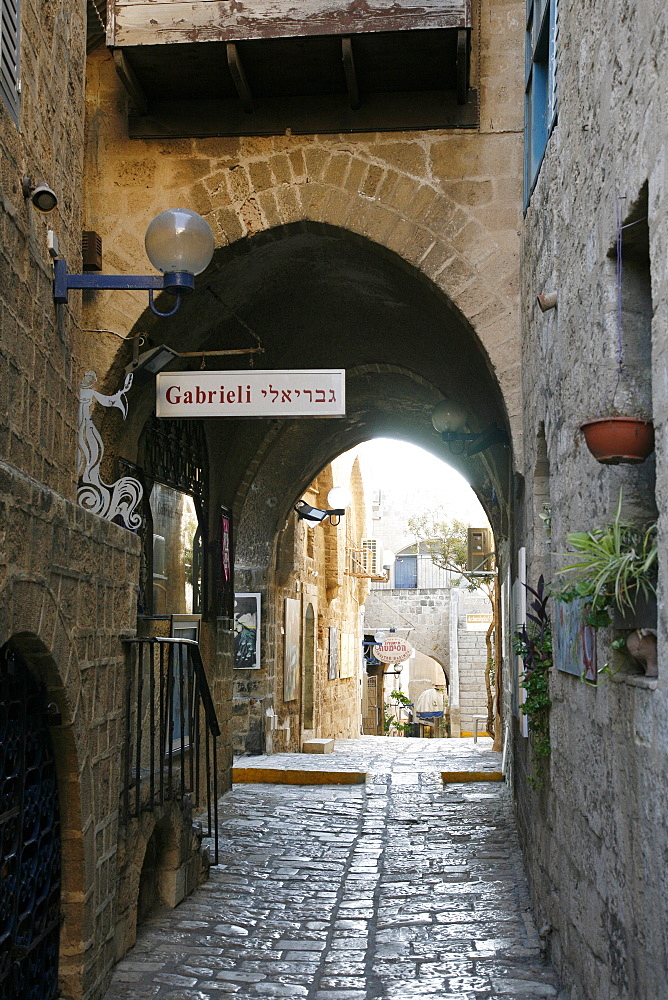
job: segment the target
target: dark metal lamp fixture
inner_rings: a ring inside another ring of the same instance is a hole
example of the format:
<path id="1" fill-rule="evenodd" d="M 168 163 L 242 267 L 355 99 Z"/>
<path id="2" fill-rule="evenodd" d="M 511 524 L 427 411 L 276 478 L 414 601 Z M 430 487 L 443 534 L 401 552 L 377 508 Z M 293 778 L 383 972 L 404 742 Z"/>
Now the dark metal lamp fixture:
<path id="1" fill-rule="evenodd" d="M 332 509 L 324 509 L 314 508 L 302 499 L 295 504 L 294 509 L 300 519 L 304 519 L 313 523 L 321 523 L 328 518 L 333 526 L 338 526 L 341 518 L 346 513 L 346 509 L 352 502 L 352 497 L 349 491 L 344 487 L 337 486 L 332 488 L 328 494 L 327 501 L 332 505 Z"/>
<path id="2" fill-rule="evenodd" d="M 30 200 L 36 210 L 43 214 L 47 214 L 53 211 L 58 205 L 58 200 L 56 195 L 52 189 L 44 182 L 35 184 L 30 176 L 24 176 L 21 181 L 21 187 L 24 198 Z"/>
<path id="3" fill-rule="evenodd" d="M 69 274 L 65 258 L 54 259 L 54 299 L 56 303 L 67 303 L 69 289 L 147 290 L 149 294 L 149 305 L 153 313 L 159 316 L 172 316 L 179 307 L 182 295 L 194 291 L 194 276 L 205 270 L 211 260 L 214 249 L 214 238 L 208 223 L 198 214 L 188 209 L 176 208 L 164 211 L 154 218 L 147 228 L 145 239 L 146 252 L 151 262 L 161 275 L 126 276 L 94 274 Z M 154 292 L 163 290 L 175 295 L 176 303 L 172 309 L 163 313 L 156 309 L 153 298 Z"/>
<path id="4" fill-rule="evenodd" d="M 179 357 L 179 353 L 163 344 L 157 347 L 152 348 L 138 355 L 126 368 L 126 374 L 132 373 L 134 377 L 134 384 L 157 374 L 164 370 L 171 362 Z"/>
<path id="5" fill-rule="evenodd" d="M 443 440 L 448 446 L 450 453 L 454 456 L 465 455 L 469 457 L 479 453 L 495 445 L 509 445 L 509 439 L 506 430 L 495 423 L 490 424 L 483 432 L 468 432 L 463 429 L 467 422 L 467 413 L 459 404 L 451 400 L 444 400 L 434 408 L 431 417 L 432 424 Z"/>

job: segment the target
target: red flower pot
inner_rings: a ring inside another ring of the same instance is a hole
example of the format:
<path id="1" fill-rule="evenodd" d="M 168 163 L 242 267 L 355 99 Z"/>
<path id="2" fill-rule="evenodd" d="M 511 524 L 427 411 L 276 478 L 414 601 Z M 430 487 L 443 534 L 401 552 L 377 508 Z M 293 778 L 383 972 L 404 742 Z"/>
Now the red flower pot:
<path id="1" fill-rule="evenodd" d="M 625 416 L 596 418 L 581 424 L 587 446 L 594 457 L 603 464 L 642 463 L 654 449 L 654 429 L 652 421 Z"/>

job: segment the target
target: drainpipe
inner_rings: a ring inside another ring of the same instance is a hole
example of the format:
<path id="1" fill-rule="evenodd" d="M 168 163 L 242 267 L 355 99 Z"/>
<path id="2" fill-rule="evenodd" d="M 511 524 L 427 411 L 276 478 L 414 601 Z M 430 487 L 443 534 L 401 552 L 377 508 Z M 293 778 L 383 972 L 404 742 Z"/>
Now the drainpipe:
<path id="1" fill-rule="evenodd" d="M 460 716 L 459 674 L 458 653 L 458 635 L 459 601 L 460 593 L 457 588 L 450 589 L 449 642 L 450 688 L 450 730 L 452 738 L 459 738 L 461 733 Z"/>

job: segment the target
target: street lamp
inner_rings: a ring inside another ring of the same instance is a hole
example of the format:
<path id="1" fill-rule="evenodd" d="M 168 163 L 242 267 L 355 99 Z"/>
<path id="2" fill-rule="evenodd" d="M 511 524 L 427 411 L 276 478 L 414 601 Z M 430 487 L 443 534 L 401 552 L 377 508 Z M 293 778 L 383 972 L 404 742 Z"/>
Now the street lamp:
<path id="1" fill-rule="evenodd" d="M 300 519 L 304 519 L 313 523 L 321 523 L 328 517 L 332 526 L 338 526 L 341 517 L 345 515 L 346 508 L 350 506 L 353 498 L 349 490 L 345 487 L 337 486 L 329 491 L 327 499 L 332 509 L 326 509 L 314 508 L 302 499 L 295 504 L 294 509 Z"/>
<path id="2" fill-rule="evenodd" d="M 173 208 L 162 212 L 152 220 L 147 229 L 145 239 L 146 252 L 151 262 L 162 275 L 127 276 L 92 274 L 69 274 L 65 258 L 54 259 L 54 301 L 59 304 L 67 302 L 69 289 L 148 290 L 150 311 L 159 316 L 172 316 L 179 307 L 182 295 L 194 291 L 194 276 L 201 273 L 208 265 L 214 252 L 214 238 L 207 221 L 195 212 L 184 208 Z M 154 306 L 154 291 L 167 291 L 177 297 L 173 309 L 163 313 Z"/>
<path id="3" fill-rule="evenodd" d="M 447 399 L 440 402 L 433 410 L 431 416 L 432 425 L 447 445 L 451 454 L 457 456 L 465 455 L 469 457 L 479 453 L 496 444 L 508 445 L 509 441 L 506 429 L 493 423 L 480 433 L 464 431 L 469 416 L 464 407 L 455 401 Z"/>

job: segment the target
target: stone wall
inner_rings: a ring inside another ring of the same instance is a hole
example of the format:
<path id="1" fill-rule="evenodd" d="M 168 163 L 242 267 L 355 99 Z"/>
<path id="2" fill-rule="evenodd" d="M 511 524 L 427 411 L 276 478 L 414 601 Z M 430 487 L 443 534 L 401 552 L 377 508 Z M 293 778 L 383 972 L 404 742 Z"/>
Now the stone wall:
<path id="1" fill-rule="evenodd" d="M 171 204 L 186 204 L 205 216 L 213 228 L 217 246 L 226 246 L 266 230 L 304 220 L 326 223 L 358 233 L 397 253 L 435 282 L 479 337 L 501 387 L 514 435 L 521 433 L 517 288 L 520 216 L 522 101 L 522 26 L 524 6 L 521 0 L 481 0 L 473 38 L 472 84 L 480 91 L 480 128 L 471 130 L 311 136 L 128 140 L 126 120 L 127 97 L 116 74 L 110 52 L 101 47 L 89 56 L 87 84 L 86 225 L 102 234 L 107 268 L 142 273 L 146 266 L 143 244 L 145 228 L 153 216 Z M 129 292 L 88 296 L 85 326 L 128 333 L 145 309 L 145 295 Z M 97 358 L 110 366 L 119 346 L 111 334 L 96 343 Z"/>
<path id="2" fill-rule="evenodd" d="M 412 627 L 408 640 L 416 649 L 439 662 L 448 678 L 450 661 L 449 635 L 450 589 L 420 590 L 371 590 L 365 602 L 365 631 L 372 633 L 379 628 L 386 628 L 391 625 L 398 628 Z"/>
<path id="3" fill-rule="evenodd" d="M 261 670 L 234 670 L 234 693 L 232 707 L 233 744 L 235 753 L 299 751 L 304 737 L 358 737 L 361 723 L 359 674 L 361 662 L 360 606 L 369 582 L 344 574 L 351 562 L 347 549 L 358 546 L 364 533 L 364 499 L 359 465 L 355 462 L 348 482 L 355 501 L 337 527 L 328 523 L 309 525 L 292 514 L 277 540 L 275 568 L 263 590 L 263 622 L 261 638 Z M 285 599 L 299 601 L 301 620 L 297 697 L 286 702 L 284 682 Z M 304 496 L 313 507 L 326 506 L 326 495 L 334 483 L 332 466 L 326 467 Z M 310 630 L 314 636 L 313 713 L 309 723 L 307 680 L 308 655 L 306 638 Z M 335 678 L 328 677 L 330 630 L 337 629 L 338 672 Z M 351 676 L 341 676 L 345 643 L 349 642 L 355 665 Z M 309 605 L 313 614 L 313 625 L 306 619 Z"/>
<path id="4" fill-rule="evenodd" d="M 668 35 L 668 10 L 659 0 L 638 4 L 596 2 L 586 5 L 559 3 L 558 116 L 526 217 L 523 238 L 525 457 L 526 497 L 521 509 L 517 540 L 528 544 L 528 582 L 535 583 L 540 571 L 553 578 L 563 563 L 567 531 L 588 529 L 613 517 L 621 486 L 626 517 L 641 520 L 651 516 L 656 502 L 660 517 L 660 608 L 666 585 L 666 481 L 668 298 L 665 99 L 668 71 L 661 57 Z M 659 614 L 659 680 L 621 673 L 597 688 L 553 669 L 550 679 L 552 752 L 544 790 L 532 790 L 527 783 L 529 747 L 521 737 L 516 739 L 515 777 L 518 811 L 539 922 L 549 924 L 551 953 L 575 1000 L 622 1000 L 665 995 L 668 884 L 661 860 L 666 851 L 667 768 L 666 607 Z M 578 427 L 583 420 L 596 416 L 614 389 L 617 348 L 615 263 L 614 252 L 619 195 L 622 220 L 648 226 L 648 245 L 632 239 L 633 229 L 625 231 L 623 325 L 629 383 L 624 378 L 614 404 L 636 413 L 651 402 L 656 433 L 656 490 L 654 457 L 641 466 L 604 467 L 591 458 Z M 598 667 L 612 659 L 611 634 L 603 629 L 598 636 Z M 536 293 L 557 291 L 558 308 L 542 315 L 536 306 Z M 544 501 L 551 503 L 551 538 L 547 538 L 538 515 Z M 628 300 L 639 280 L 646 286 L 644 306 Z"/>
<path id="5" fill-rule="evenodd" d="M 416 649 L 437 661 L 443 668 L 450 690 L 451 715 L 455 729 L 454 735 L 460 735 L 460 730 L 467 734 L 473 731 L 472 715 L 487 714 L 487 698 L 484 674 L 487 660 L 485 632 L 467 631 L 466 614 L 486 614 L 491 611 L 488 599 L 457 589 L 448 588 L 436 590 L 413 590 L 371 591 L 365 602 L 365 631 L 372 633 L 378 628 L 392 624 L 398 627 L 411 626 L 413 630 L 408 635 L 409 641 Z M 453 597 L 456 597 L 456 650 L 454 656 L 452 646 L 455 640 L 451 627 Z M 452 661 L 456 664 L 457 680 L 453 686 Z"/>
<path id="6" fill-rule="evenodd" d="M 120 636 L 135 626 L 139 541 L 136 535 L 86 512 L 5 463 L 0 463 L 0 521 L 3 543 L 0 547 L 0 645 L 10 639 L 47 690 L 62 716 L 62 724 L 52 729 L 58 779 L 63 848 L 61 967 L 60 976 L 64 997 L 90 997 L 99 992 L 115 958 L 113 945 L 118 877 L 119 803 L 123 733 L 123 648 Z"/>

